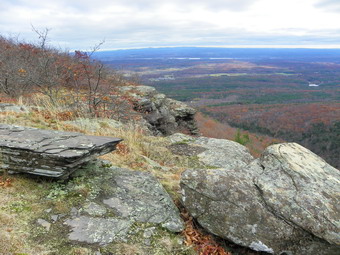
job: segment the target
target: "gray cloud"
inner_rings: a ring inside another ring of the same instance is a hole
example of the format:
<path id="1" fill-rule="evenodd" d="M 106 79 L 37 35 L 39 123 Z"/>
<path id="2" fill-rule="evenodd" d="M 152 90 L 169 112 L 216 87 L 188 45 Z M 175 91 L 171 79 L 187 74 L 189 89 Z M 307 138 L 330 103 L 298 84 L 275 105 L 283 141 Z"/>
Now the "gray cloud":
<path id="1" fill-rule="evenodd" d="M 72 9 L 82 11 L 94 11 L 98 8 L 103 8 L 112 6 L 123 5 L 128 7 L 142 10 L 153 9 L 162 6 L 177 6 L 178 9 L 186 9 L 196 7 L 201 7 L 213 10 L 228 10 L 239 11 L 247 9 L 251 5 L 259 0 L 188 0 L 173 0 L 169 1 L 155 0 L 99 0 L 95 1 L 91 0 L 71 0 L 73 1 L 65 0 L 44 1 L 38 0 L 2 0 L 0 6 L 1 7 L 8 5 L 19 6 L 29 6 L 34 8 L 55 7 L 55 8 L 60 7 L 67 9 Z"/>
<path id="2" fill-rule="evenodd" d="M 169 1 L 153 0 L 53 0 L 48 1 L 38 0 L 0 0 L 0 30 L 4 34 L 20 34 L 21 38 L 32 41 L 37 39 L 37 35 L 31 31 L 31 23 L 39 29 L 51 28 L 50 37 L 50 43 L 57 46 L 75 49 L 88 49 L 103 39 L 107 39 L 104 48 L 120 48 L 186 45 L 229 45 L 300 44 L 339 44 L 339 36 L 335 36 L 339 31 L 324 29 L 319 31 L 302 28 L 284 28 L 271 32 L 256 32 L 251 21 L 242 22 L 248 18 L 245 12 L 260 0 L 173 0 Z M 326 8 L 339 5 L 337 1 L 319 1 L 320 8 Z M 211 20 L 214 16 L 225 15 L 222 11 L 227 11 L 232 14 L 236 12 L 237 16 L 221 18 L 221 22 Z M 231 19 L 239 16 L 243 17 L 238 21 L 245 24 L 240 26 Z M 207 16 L 201 15 L 202 9 Z M 301 33 L 303 36 L 292 35 Z M 267 31 L 265 28 L 258 31 Z M 228 27 L 229 23 L 234 25 Z M 267 22 L 275 21 L 274 19 Z"/>
<path id="3" fill-rule="evenodd" d="M 315 6 L 319 8 L 323 8 L 327 10 L 327 11 L 340 12 L 340 1 L 338 0 L 319 0 L 316 4 Z"/>
<path id="4" fill-rule="evenodd" d="M 70 6 L 74 8 L 79 8 L 84 10 L 89 9 L 97 8 L 101 6 L 108 6 L 123 5 L 136 8 L 141 10 L 152 9 L 162 6 L 170 5 L 174 5 L 181 9 L 189 9 L 196 6 L 200 6 L 208 9 L 217 10 L 225 9 L 240 11 L 248 8 L 252 4 L 258 1 L 258 0 L 201 0 L 173 0 L 169 1 L 155 0 L 102 0 L 98 1 L 88 0 L 76 0 L 72 1 L 62 0 L 57 1 L 61 3 L 64 6 Z"/>

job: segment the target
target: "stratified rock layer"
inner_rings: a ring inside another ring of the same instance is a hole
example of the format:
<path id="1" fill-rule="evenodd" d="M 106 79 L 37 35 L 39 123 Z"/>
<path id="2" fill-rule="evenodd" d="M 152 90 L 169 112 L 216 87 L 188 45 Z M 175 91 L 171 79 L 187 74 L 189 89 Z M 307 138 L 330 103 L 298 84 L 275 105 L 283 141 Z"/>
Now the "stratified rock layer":
<path id="1" fill-rule="evenodd" d="M 340 172 L 329 165 L 319 157 L 301 146 L 293 143 L 275 145 L 268 147 L 260 158 L 243 167 L 236 166 L 232 169 L 228 166 L 218 169 L 189 169 L 182 174 L 181 183 L 183 195 L 182 199 L 185 206 L 204 228 L 216 235 L 255 250 L 276 254 L 318 254 L 331 255 L 340 254 L 340 210 L 338 201 L 340 192 Z M 220 162 L 225 162 L 225 158 L 237 156 L 225 154 Z"/>
<path id="2" fill-rule="evenodd" d="M 13 171 L 58 178 L 65 177 L 82 166 L 97 156 L 112 152 L 121 139 L 109 137 L 89 136 L 79 133 L 48 130 L 44 130 L 33 128 L 16 126 L 4 124 L 0 124 L 0 142 L 1 168 Z"/>

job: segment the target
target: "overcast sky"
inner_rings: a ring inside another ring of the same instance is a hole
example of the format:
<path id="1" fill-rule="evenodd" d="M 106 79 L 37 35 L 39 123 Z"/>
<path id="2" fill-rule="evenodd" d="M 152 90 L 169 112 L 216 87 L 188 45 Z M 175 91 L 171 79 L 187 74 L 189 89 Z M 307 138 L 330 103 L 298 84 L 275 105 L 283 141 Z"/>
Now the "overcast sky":
<path id="1" fill-rule="evenodd" d="M 0 33 L 5 36 L 16 36 L 27 41 L 33 41 L 37 39 L 37 35 L 31 30 L 31 23 L 38 29 L 50 28 L 49 43 L 60 48 L 87 50 L 105 38 L 103 49 L 132 48 L 166 46 L 258 46 L 297 46 L 340 47 L 340 0 L 165 0 L 20 0 L 0 0 Z"/>

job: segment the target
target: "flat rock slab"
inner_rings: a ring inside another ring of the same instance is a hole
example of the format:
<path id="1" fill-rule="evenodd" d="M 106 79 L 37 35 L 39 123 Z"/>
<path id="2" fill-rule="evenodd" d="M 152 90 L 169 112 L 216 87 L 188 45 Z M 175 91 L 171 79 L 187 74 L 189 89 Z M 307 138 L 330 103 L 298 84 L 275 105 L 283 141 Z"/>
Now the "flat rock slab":
<path id="1" fill-rule="evenodd" d="M 96 188 L 95 195 L 88 200 L 83 206 L 78 209 L 74 208 L 73 212 L 67 219 L 63 221 L 64 225 L 68 226 L 70 231 L 68 237 L 70 241 L 82 242 L 90 244 L 105 245 L 113 242 L 126 241 L 131 237 L 135 224 L 141 224 L 154 225 L 153 230 L 158 226 L 164 228 L 172 232 L 180 232 L 184 229 L 184 225 L 177 208 L 169 195 L 155 177 L 148 173 L 116 167 L 108 167 L 95 173 L 95 177 L 91 179 L 91 186 Z M 84 172 L 79 173 L 84 175 Z"/>
<path id="2" fill-rule="evenodd" d="M 127 234 L 133 221 L 111 218 L 106 219 L 104 218 L 98 218 L 83 216 L 81 216 L 76 218 L 70 219 L 65 222 L 65 224 L 71 227 L 72 231 L 69 235 L 69 239 L 73 241 L 77 241 L 92 244 L 97 243 L 103 245 L 110 243 L 114 241 L 121 241 L 125 240 Z"/>
<path id="3" fill-rule="evenodd" d="M 79 133 L 49 130 L 45 130 L 34 128 L 17 126 L 4 124 L 0 124 L 0 145 L 1 163 L 0 168 L 18 172 L 23 172 L 32 174 L 59 178 L 67 176 L 96 157 L 110 152 L 116 149 L 116 145 L 122 140 L 117 138 L 97 136 L 90 136 Z"/>

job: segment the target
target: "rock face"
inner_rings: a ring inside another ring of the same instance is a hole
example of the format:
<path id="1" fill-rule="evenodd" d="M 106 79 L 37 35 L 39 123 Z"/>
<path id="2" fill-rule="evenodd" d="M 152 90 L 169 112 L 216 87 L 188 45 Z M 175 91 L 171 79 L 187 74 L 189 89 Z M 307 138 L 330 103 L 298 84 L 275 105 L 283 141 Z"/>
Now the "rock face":
<path id="1" fill-rule="evenodd" d="M 188 132 L 194 135 L 198 134 L 198 129 L 194 117 L 196 110 L 188 106 L 181 102 L 168 98 L 163 94 L 158 93 L 153 87 L 145 86 L 128 86 L 120 88 L 122 92 L 127 94 L 133 98 L 134 109 L 142 114 L 143 118 L 149 123 L 149 127 L 155 135 L 169 135 L 174 133 L 179 130 Z"/>
<path id="2" fill-rule="evenodd" d="M 211 167 L 222 167 L 226 169 L 232 169 L 244 167 L 248 164 L 254 159 L 249 152 L 247 148 L 243 146 L 238 143 L 228 140 L 203 137 L 193 137 L 179 133 L 178 133 L 168 137 L 172 143 L 170 150 L 175 154 L 191 156 L 196 156 L 200 162 L 206 166 Z"/>
<path id="3" fill-rule="evenodd" d="M 37 128 L 22 127 L 4 124 L 0 124 L 0 147 L 1 163 L 0 168 L 8 170 L 58 178 L 65 177 L 85 164 L 97 156 L 113 151 L 121 139 L 109 137 L 89 136 L 80 133 L 35 129 Z"/>
<path id="4" fill-rule="evenodd" d="M 80 209 L 75 209 L 75 213 L 72 217 L 65 220 L 64 225 L 70 226 L 70 232 L 68 238 L 73 241 L 84 242 L 90 244 L 94 244 L 105 245 L 117 241 L 124 241 L 128 240 L 134 223 L 145 223 L 158 225 L 172 232 L 179 232 L 183 230 L 184 226 L 177 209 L 172 200 L 160 183 L 151 175 L 147 173 L 115 167 L 106 168 L 104 173 L 95 173 L 96 177 L 92 181 L 91 186 L 96 188 L 92 199 Z"/>
<path id="5" fill-rule="evenodd" d="M 292 254 L 296 255 L 305 254 L 340 254 L 340 210 L 338 201 L 340 192 L 340 172 L 329 165 L 319 157 L 301 146 L 293 143 L 275 145 L 268 147 L 260 158 L 243 167 L 212 169 L 193 169 L 185 171 L 182 175 L 181 183 L 184 205 L 203 227 L 214 234 L 255 250 L 276 254 Z"/>

